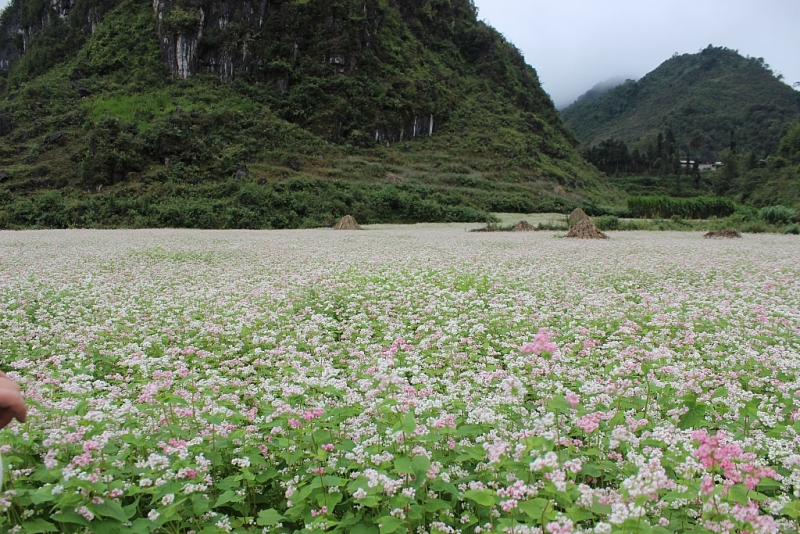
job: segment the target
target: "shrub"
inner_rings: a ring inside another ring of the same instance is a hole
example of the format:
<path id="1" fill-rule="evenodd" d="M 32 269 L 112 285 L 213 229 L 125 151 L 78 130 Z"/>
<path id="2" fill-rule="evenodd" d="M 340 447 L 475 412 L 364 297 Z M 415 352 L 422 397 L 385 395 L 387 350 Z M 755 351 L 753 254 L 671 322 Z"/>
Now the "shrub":
<path id="1" fill-rule="evenodd" d="M 604 216 L 595 217 L 593 220 L 594 224 L 601 230 L 605 231 L 614 230 L 618 230 L 620 227 L 620 221 L 618 217 L 611 215 L 602 215 Z"/>
<path id="2" fill-rule="evenodd" d="M 676 215 L 684 218 L 697 219 L 708 218 L 712 216 L 721 217 L 726 217 L 736 212 L 736 205 L 729 198 L 718 197 L 674 198 L 665 196 L 631 196 L 627 201 L 630 214 L 634 217 L 663 218 L 670 218 Z"/>
<path id="3" fill-rule="evenodd" d="M 792 222 L 796 216 L 796 210 L 780 205 L 762 208 L 758 213 L 758 218 L 763 221 L 772 224 L 787 224 Z"/>

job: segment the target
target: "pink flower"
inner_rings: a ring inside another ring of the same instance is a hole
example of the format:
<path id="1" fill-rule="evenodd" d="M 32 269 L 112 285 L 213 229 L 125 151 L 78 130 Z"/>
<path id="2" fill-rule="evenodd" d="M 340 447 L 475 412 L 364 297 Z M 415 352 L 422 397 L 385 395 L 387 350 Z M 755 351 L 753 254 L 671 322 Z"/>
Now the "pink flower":
<path id="1" fill-rule="evenodd" d="M 324 444 L 320 447 L 324 450 L 328 452 L 333 452 L 335 448 L 334 445 L 329 443 L 330 444 Z"/>
<path id="2" fill-rule="evenodd" d="M 701 486 L 701 492 L 705 495 L 709 495 L 713 492 L 714 488 L 714 482 L 712 476 L 707 476 L 702 479 Z"/>
<path id="3" fill-rule="evenodd" d="M 313 518 L 320 515 L 324 515 L 328 513 L 328 509 L 327 506 L 323 506 L 321 509 L 317 510 L 311 510 L 311 514 Z"/>
<path id="4" fill-rule="evenodd" d="M 302 424 L 299 420 L 295 419 L 289 419 L 288 424 L 290 427 L 294 428 L 298 428 L 302 426 Z"/>
<path id="5" fill-rule="evenodd" d="M 93 521 L 94 517 L 93 513 L 85 506 L 82 506 L 75 509 L 75 512 L 83 517 L 88 521 Z"/>
<path id="6" fill-rule="evenodd" d="M 577 394 L 573 393 L 570 393 L 565 396 L 565 400 L 572 406 L 574 407 L 578 406 L 579 402 L 580 402 L 580 398 Z"/>
<path id="7" fill-rule="evenodd" d="M 599 422 L 604 419 L 604 414 L 601 412 L 593 412 L 595 413 L 588 414 L 580 418 L 576 421 L 576 425 L 583 430 L 588 434 L 590 434 L 598 429 L 599 429 Z"/>
<path id="8" fill-rule="evenodd" d="M 547 524 L 546 529 L 550 534 L 569 534 L 573 532 L 573 522 L 570 520 L 563 520 L 563 519 L 558 522 L 552 522 Z"/>
<path id="9" fill-rule="evenodd" d="M 518 501 L 515 499 L 507 499 L 509 500 L 502 501 L 500 502 L 500 506 L 504 512 L 508 513 L 512 510 L 518 507 Z"/>
<path id="10" fill-rule="evenodd" d="M 484 442 L 483 447 L 487 452 L 487 459 L 490 464 L 499 463 L 501 456 L 506 453 L 506 452 L 510 446 L 510 444 L 498 438 L 496 438 L 492 444 Z"/>
<path id="11" fill-rule="evenodd" d="M 434 422 L 433 427 L 436 429 L 440 429 L 444 427 L 448 427 L 454 429 L 456 428 L 455 419 L 455 414 L 447 414 L 444 415 Z"/>
<path id="12" fill-rule="evenodd" d="M 533 342 L 525 344 L 520 348 L 520 352 L 525 353 L 530 353 L 539 355 L 545 352 L 553 354 L 557 349 L 556 343 L 550 341 L 555 334 L 542 327 L 535 336 Z"/>

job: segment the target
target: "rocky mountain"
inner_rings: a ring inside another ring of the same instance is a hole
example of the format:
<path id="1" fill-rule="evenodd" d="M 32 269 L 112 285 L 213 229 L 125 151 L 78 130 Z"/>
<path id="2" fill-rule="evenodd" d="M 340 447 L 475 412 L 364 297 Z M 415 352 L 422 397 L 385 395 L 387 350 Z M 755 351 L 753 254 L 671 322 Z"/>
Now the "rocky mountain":
<path id="1" fill-rule="evenodd" d="M 152 0 L 13 0 L 0 17 L 0 227 L 37 226 L 110 226 L 293 227 L 326 224 L 349 212 L 361 222 L 482 219 L 487 211 L 565 210 L 580 205 L 600 211 L 620 197 L 577 155 L 575 139 L 519 52 L 495 30 L 478 20 L 472 0 Z"/>
<path id="2" fill-rule="evenodd" d="M 602 141 L 612 138 L 626 143 L 631 150 L 636 147 L 644 154 L 650 145 L 655 146 L 657 134 L 671 131 L 682 150 L 693 143 L 692 153 L 707 159 L 718 159 L 724 149 L 742 152 L 753 152 L 758 158 L 776 152 L 781 134 L 788 124 L 800 118 L 800 94 L 776 76 L 762 58 L 744 57 L 734 50 L 710 46 L 696 54 L 675 55 L 638 81 L 629 80 L 595 99 L 581 99 L 561 113 L 563 118 L 586 146 L 596 146 Z"/>

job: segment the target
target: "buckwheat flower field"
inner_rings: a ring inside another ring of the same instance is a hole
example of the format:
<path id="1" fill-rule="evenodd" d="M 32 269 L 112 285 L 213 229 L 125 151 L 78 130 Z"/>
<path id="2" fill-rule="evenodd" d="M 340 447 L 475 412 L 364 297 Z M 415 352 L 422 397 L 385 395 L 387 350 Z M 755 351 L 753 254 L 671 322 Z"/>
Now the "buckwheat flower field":
<path id="1" fill-rule="evenodd" d="M 0 529 L 7 532 L 364 533 L 794 533 L 800 531 L 800 242 L 795 236 L 749 235 L 740 240 L 704 240 L 699 233 L 614 233 L 610 241 L 561 240 L 551 233 L 466 233 L 462 225 L 374 227 L 362 233 L 321 230 L 256 232 L 134 231 L 0 232 L 0 367 L 23 387 L 30 410 L 29 421 L 0 430 L 0 448 L 6 469 L 0 501 Z"/>

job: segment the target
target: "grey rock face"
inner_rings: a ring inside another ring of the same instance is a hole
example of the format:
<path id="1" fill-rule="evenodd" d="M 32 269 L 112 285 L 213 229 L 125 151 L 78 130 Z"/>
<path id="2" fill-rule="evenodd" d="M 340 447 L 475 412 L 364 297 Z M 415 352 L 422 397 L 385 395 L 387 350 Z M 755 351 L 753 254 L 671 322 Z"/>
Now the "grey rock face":
<path id="1" fill-rule="evenodd" d="M 238 75 L 249 72 L 253 61 L 261 59 L 249 53 L 247 43 L 257 29 L 263 25 L 269 4 L 267 0 L 232 0 L 220 2 L 198 1 L 189 8 L 180 8 L 174 0 L 153 0 L 153 8 L 158 20 L 161 54 L 166 68 L 173 77 L 186 79 L 200 72 L 216 73 L 223 82 L 233 81 Z M 202 51 L 198 48 L 208 29 L 217 29 L 226 32 L 226 39 Z M 228 28 L 235 20 L 236 28 Z"/>

